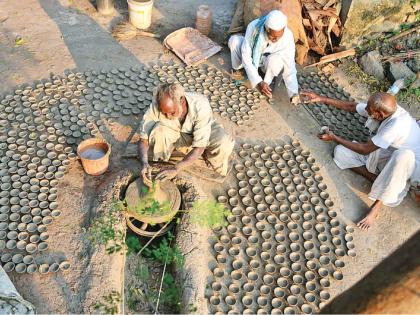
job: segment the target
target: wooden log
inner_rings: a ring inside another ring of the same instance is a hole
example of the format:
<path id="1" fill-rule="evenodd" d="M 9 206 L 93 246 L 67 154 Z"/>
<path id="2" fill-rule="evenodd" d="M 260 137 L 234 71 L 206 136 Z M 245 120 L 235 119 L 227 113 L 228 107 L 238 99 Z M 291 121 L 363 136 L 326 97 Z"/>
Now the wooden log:
<path id="1" fill-rule="evenodd" d="M 405 36 L 415 31 L 419 31 L 420 29 L 420 25 L 417 26 L 411 29 L 401 32 L 401 33 L 391 37 L 390 39 L 389 37 L 389 41 L 393 41 Z"/>
<path id="2" fill-rule="evenodd" d="M 334 61 L 339 59 L 355 55 L 356 53 L 355 49 L 353 48 L 347 50 L 332 54 L 321 57 L 319 62 L 309 65 L 304 67 L 305 69 L 311 67 Z"/>

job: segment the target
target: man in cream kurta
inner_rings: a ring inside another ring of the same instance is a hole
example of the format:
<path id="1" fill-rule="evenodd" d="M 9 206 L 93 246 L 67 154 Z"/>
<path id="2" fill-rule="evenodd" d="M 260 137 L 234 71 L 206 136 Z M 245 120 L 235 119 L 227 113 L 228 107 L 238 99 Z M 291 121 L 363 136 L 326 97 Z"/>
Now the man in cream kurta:
<path id="1" fill-rule="evenodd" d="M 184 92 L 183 88 L 178 84 L 169 84 L 159 88 L 162 92 L 158 94 L 156 101 L 152 103 L 143 117 L 140 132 L 141 143 L 148 142 L 147 148 L 150 153 L 150 158 L 154 161 L 162 160 L 168 161 L 174 149 L 197 149 L 201 150 L 194 159 L 202 155 L 205 160 L 212 166 L 214 170 L 224 176 L 228 173 L 229 161 L 234 145 L 233 139 L 225 133 L 223 128 L 214 120 L 209 102 L 207 98 L 200 94 Z M 167 103 L 172 101 L 179 104 L 173 106 L 181 108 L 177 114 L 167 109 Z M 178 164 L 184 164 L 188 158 L 188 154 L 186 158 Z M 143 159 L 143 163 L 147 163 L 147 156 Z"/>
<path id="2" fill-rule="evenodd" d="M 298 94 L 298 87 L 297 74 L 295 62 L 295 47 L 293 34 L 287 27 L 287 17 L 281 12 L 277 10 L 273 10 L 267 15 L 253 21 L 247 27 L 245 36 L 233 35 L 229 40 L 228 45 L 231 51 L 231 56 L 232 68 L 236 70 L 244 68 L 253 88 L 258 87 L 261 92 L 271 97 L 271 90 L 268 86 L 272 83 L 273 79 L 281 73 L 286 87 L 289 98 L 294 102 Z M 265 74 L 263 79 L 258 71 L 260 66 Z"/>

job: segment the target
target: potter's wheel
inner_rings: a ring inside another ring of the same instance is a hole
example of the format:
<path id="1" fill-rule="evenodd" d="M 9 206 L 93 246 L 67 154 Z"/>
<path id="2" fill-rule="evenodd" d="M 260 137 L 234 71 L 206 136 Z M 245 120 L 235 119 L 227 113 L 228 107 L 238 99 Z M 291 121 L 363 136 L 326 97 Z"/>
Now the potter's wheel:
<path id="1" fill-rule="evenodd" d="M 133 209 L 140 203 L 144 194 L 144 190 L 145 186 L 141 178 L 139 178 L 130 184 L 127 189 L 125 198 L 127 205 L 128 212 L 126 216 L 128 226 L 135 232 L 140 235 L 149 237 L 161 235 L 170 229 L 171 225 L 167 224 L 176 214 L 180 208 L 181 200 L 181 195 L 176 185 L 170 181 L 161 181 L 157 182 L 153 199 L 162 204 L 169 201 L 170 211 L 165 213 L 153 213 L 142 214 L 130 212 L 130 208 Z M 160 231 L 163 226 L 167 226 Z"/>

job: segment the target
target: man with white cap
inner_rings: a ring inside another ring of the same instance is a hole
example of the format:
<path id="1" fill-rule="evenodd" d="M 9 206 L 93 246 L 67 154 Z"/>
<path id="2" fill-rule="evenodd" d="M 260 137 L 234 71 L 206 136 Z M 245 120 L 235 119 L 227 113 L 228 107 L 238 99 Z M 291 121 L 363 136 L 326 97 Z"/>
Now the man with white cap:
<path id="1" fill-rule="evenodd" d="M 280 10 L 274 10 L 265 15 L 253 21 L 248 25 L 245 36 L 237 35 L 233 35 L 229 40 L 228 45 L 231 51 L 232 69 L 237 70 L 244 68 L 253 88 L 257 87 L 264 94 L 271 99 L 273 90 L 269 87 L 274 78 L 283 71 L 282 75 L 289 97 L 293 103 L 297 103 L 299 99 L 298 94 L 298 83 L 296 75 L 295 56 L 295 46 L 292 32 L 287 27 L 287 18 Z M 259 66 L 265 72 L 263 79 L 258 71 Z"/>

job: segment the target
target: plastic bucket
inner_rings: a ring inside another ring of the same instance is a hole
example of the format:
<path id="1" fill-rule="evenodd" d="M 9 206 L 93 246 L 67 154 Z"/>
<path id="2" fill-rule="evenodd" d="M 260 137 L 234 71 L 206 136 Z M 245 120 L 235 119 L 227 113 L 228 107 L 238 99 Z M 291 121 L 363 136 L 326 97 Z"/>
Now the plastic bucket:
<path id="1" fill-rule="evenodd" d="M 77 152 L 78 155 L 81 160 L 84 169 L 86 173 L 90 175 L 97 176 L 102 174 L 106 172 L 109 166 L 109 157 L 111 152 L 111 148 L 109 144 L 105 141 L 101 139 L 91 138 L 93 139 L 87 139 L 82 142 L 78 145 Z"/>
<path id="2" fill-rule="evenodd" d="M 151 24 L 152 11 L 154 0 L 127 0 L 128 4 L 129 14 L 129 22 L 137 28 L 141 29 L 145 29 L 149 28 Z"/>

